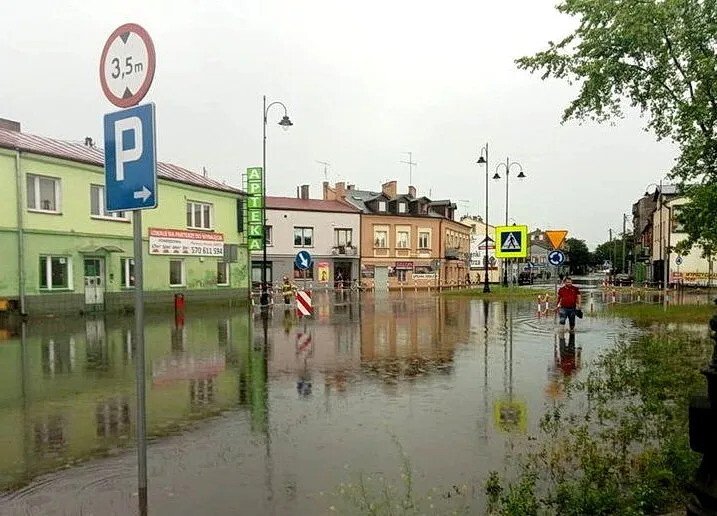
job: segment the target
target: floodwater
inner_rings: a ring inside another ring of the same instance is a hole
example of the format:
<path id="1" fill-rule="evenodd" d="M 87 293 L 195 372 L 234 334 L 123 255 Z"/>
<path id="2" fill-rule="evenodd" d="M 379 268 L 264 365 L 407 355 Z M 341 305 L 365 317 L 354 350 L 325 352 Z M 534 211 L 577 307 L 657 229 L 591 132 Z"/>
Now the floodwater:
<path id="1" fill-rule="evenodd" d="M 149 514 L 326 514 L 341 482 L 354 482 L 359 474 L 401 479 L 401 449 L 411 463 L 416 492 L 456 484 L 482 486 L 490 470 L 510 471 L 520 445 L 537 432 L 539 417 L 563 395 L 565 384 L 581 374 L 599 352 L 635 330 L 619 320 L 586 316 L 573 339 L 559 340 L 554 317 L 538 318 L 535 301 L 493 302 L 408 292 L 385 294 L 328 293 L 315 295 L 315 319 L 301 320 L 278 304 L 268 319 L 235 309 L 189 309 L 183 318 L 152 314 L 146 320 L 148 428 L 153 437 L 148 448 Z M 10 327 L 0 333 L 0 504 L 1 514 L 136 514 L 137 506 L 134 437 L 134 354 L 131 318 L 110 317 L 34 320 L 26 326 Z"/>

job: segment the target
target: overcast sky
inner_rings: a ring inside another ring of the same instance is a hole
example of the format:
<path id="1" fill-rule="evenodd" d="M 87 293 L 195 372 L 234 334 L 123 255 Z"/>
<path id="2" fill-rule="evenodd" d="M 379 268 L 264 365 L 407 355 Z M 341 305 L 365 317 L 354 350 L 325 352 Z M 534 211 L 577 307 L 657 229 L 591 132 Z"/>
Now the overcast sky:
<path id="1" fill-rule="evenodd" d="M 285 102 L 295 126 L 286 134 L 276 124 L 284 112 L 271 109 L 267 151 L 268 189 L 271 195 L 294 195 L 297 184 L 311 183 L 312 196 L 319 197 L 324 167 L 315 161 L 330 161 L 329 181 L 348 181 L 363 189 L 379 189 L 382 181 L 397 179 L 400 191 L 408 190 L 407 150 L 418 163 L 412 178 L 420 193 L 455 200 L 464 211 L 483 214 L 485 169 L 475 164 L 481 145 L 489 142 L 491 177 L 496 164 L 508 156 L 522 165 L 528 177 L 522 182 L 511 176 L 509 220 L 539 228 L 568 229 L 571 236 L 586 239 L 591 246 L 608 238 L 608 228 L 621 229 L 623 212 L 629 215 L 632 202 L 670 169 L 675 154 L 672 146 L 642 131 L 643 122 L 635 115 L 612 126 L 560 124 L 561 113 L 575 91 L 563 83 L 548 81 L 516 69 L 513 59 L 540 50 L 569 31 L 574 22 L 555 11 L 553 0 L 519 0 L 447 2 L 310 0 L 140 1 L 105 2 L 29 0 L 3 10 L 3 33 L 0 42 L 0 117 L 20 120 L 26 132 L 76 141 L 88 136 L 102 142 L 102 114 L 116 110 L 103 96 L 98 79 L 98 62 L 105 40 L 118 25 L 136 21 L 151 33 L 157 52 L 157 72 L 147 99 L 157 104 L 159 158 L 200 172 L 205 166 L 211 177 L 240 186 L 243 169 L 261 164 L 262 95 Z M 505 182 L 490 183 L 490 222 L 505 220 Z"/>

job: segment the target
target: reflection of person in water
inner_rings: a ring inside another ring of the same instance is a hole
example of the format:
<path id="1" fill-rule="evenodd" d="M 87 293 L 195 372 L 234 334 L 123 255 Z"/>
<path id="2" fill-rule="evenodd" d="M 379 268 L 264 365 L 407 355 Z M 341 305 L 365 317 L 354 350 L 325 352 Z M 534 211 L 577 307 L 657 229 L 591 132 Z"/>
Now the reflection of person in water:
<path id="1" fill-rule="evenodd" d="M 568 377 L 573 375 L 581 366 L 581 348 L 575 348 L 575 334 L 571 333 L 567 343 L 564 334 L 559 335 L 559 355 L 556 356 L 556 365 L 562 372 L 564 376 Z"/>

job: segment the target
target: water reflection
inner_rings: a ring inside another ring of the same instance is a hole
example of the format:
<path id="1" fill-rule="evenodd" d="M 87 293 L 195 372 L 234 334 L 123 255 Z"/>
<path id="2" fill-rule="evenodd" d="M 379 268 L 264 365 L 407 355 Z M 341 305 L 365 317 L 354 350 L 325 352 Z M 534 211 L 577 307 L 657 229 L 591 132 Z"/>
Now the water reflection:
<path id="1" fill-rule="evenodd" d="M 553 319 L 536 319 L 533 303 L 517 304 L 446 298 L 425 294 L 365 295 L 316 293 L 314 319 L 299 319 L 292 307 L 256 313 L 221 310 L 189 312 L 180 317 L 153 315 L 146 322 L 149 433 L 159 435 L 171 433 L 198 419 L 224 413 L 224 417 L 170 440 L 157 442 L 149 449 L 152 510 L 158 513 L 221 513 L 234 506 L 253 507 L 257 513 L 314 514 L 326 511 L 316 493 L 330 490 L 351 471 L 391 472 L 401 463 L 396 451 L 397 441 L 421 474 L 416 481 L 430 487 L 453 481 L 481 483 L 489 470 L 510 468 L 512 449 L 535 430 L 543 407 L 555 395 L 545 390 L 545 370 L 559 391 L 565 379 L 581 374 L 582 353 L 573 336 L 556 338 Z M 130 318 L 102 317 L 93 319 L 34 322 L 30 329 L 10 328 L 10 339 L 0 343 L 0 368 L 10 374 L 0 376 L 0 492 L 73 460 L 102 453 L 133 441 L 134 399 L 134 353 Z M 83 485 L 81 511 L 97 513 L 108 507 L 129 507 L 127 500 L 94 488 L 95 477 L 109 476 L 109 463 L 99 462 L 100 472 L 83 467 L 56 475 L 52 483 L 33 486 L 12 496 L 21 513 L 24 502 L 43 508 L 53 500 L 69 513 L 79 513 L 71 486 Z M 613 341 L 605 326 L 615 321 L 589 320 L 578 338 L 592 354 Z M 122 461 L 124 473 L 112 493 L 131 493 L 135 482 L 133 453 Z"/>

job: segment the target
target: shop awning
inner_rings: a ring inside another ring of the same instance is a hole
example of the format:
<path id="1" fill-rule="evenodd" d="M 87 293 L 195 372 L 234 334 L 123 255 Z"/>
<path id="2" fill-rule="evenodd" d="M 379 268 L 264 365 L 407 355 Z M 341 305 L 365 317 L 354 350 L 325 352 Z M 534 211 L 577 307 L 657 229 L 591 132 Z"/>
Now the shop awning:
<path id="1" fill-rule="evenodd" d="M 111 253 L 115 252 L 119 253 L 123 253 L 127 252 L 122 248 L 114 245 L 105 245 L 103 246 L 88 246 L 80 249 L 79 252 L 83 254 L 96 254 Z"/>

